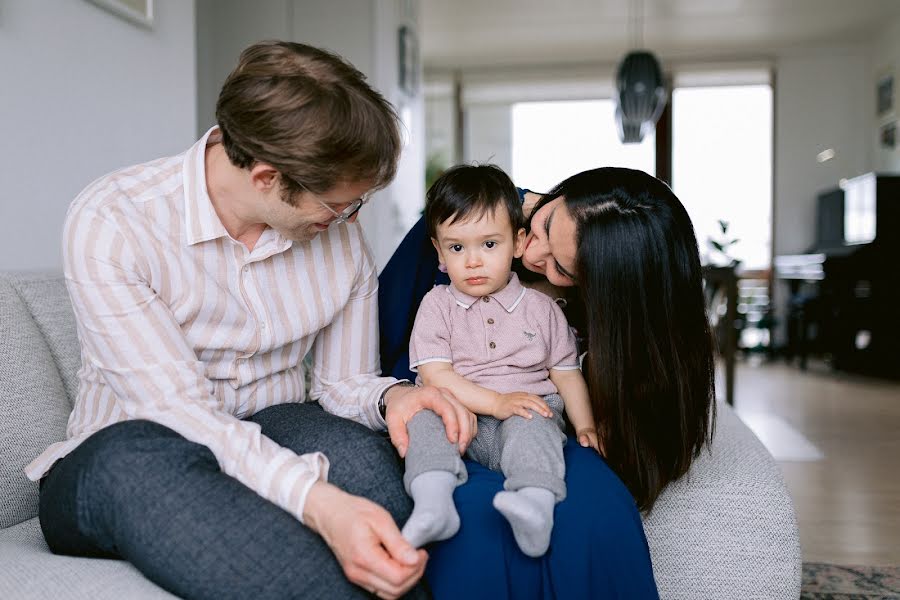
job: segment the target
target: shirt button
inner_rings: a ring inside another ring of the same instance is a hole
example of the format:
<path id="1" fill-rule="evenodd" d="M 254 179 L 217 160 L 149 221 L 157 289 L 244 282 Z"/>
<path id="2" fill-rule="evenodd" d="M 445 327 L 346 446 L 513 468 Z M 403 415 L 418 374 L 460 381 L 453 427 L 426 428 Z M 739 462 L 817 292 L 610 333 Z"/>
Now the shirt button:
<path id="1" fill-rule="evenodd" d="M 495 322 L 493 318 L 489 318 L 488 320 L 487 318 L 487 323 L 491 325 Z"/>
<path id="2" fill-rule="evenodd" d="M 242 270 L 243 270 L 244 274 L 245 273 L 249 272 L 249 266 L 247 266 L 245 265 Z"/>
<path id="3" fill-rule="evenodd" d="M 496 348 L 496 346 L 495 342 L 491 341 L 489 344 L 489 348 L 494 349 Z"/>
<path id="4" fill-rule="evenodd" d="M 488 303 L 490 300 L 491 299 L 487 296 L 483 297 L 482 296 L 482 301 L 486 303 Z"/>

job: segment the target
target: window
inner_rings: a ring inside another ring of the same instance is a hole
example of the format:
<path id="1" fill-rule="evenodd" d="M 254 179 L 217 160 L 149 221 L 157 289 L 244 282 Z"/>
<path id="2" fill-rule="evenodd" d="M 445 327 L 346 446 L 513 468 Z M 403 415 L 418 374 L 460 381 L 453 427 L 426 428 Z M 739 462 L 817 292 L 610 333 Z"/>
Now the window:
<path id="1" fill-rule="evenodd" d="M 709 241 L 739 239 L 727 249 L 731 258 L 742 260 L 742 266 L 749 269 L 769 268 L 771 255 L 773 102 L 771 85 L 743 85 L 712 87 L 676 88 L 673 94 L 672 110 L 673 160 L 673 189 L 690 214 L 696 232 L 701 254 L 708 262 L 722 264 L 726 259 L 710 247 Z M 719 221 L 728 222 L 727 234 L 722 234 Z"/>
<path id="2" fill-rule="evenodd" d="M 575 101 L 531 102 L 514 104 L 512 112 L 512 176 L 517 185 L 543 192 L 548 190 L 566 178 L 581 171 L 604 166 L 619 166 L 643 170 L 651 174 L 655 174 L 655 135 L 647 136 L 641 144 L 623 145 L 618 138 L 614 117 L 615 106 L 613 100 Z"/>

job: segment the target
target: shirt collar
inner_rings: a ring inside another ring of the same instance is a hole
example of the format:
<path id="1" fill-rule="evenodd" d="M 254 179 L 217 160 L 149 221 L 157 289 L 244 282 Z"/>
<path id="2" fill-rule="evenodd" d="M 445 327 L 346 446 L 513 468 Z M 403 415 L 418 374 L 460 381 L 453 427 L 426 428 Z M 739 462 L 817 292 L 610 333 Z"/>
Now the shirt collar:
<path id="1" fill-rule="evenodd" d="M 516 273 L 512 272 L 508 283 L 503 289 L 496 293 L 489 296 L 497 301 L 509 314 L 518 306 L 525 294 L 525 288 L 521 283 Z M 448 291 L 453 297 L 459 306 L 468 309 L 480 298 L 469 295 L 459 290 L 452 283 L 447 287 Z"/>
<path id="2" fill-rule="evenodd" d="M 206 182 L 205 165 L 206 148 L 208 144 L 221 142 L 221 134 L 217 126 L 213 126 L 185 154 L 182 169 L 185 200 L 185 222 L 188 245 L 192 245 L 226 236 L 227 232 L 213 206 L 209 196 Z"/>

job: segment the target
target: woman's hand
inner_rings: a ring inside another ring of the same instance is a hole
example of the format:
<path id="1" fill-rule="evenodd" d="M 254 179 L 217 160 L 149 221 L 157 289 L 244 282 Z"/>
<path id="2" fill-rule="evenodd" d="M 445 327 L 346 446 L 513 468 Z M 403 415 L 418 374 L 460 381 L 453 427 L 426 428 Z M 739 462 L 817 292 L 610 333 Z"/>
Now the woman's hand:
<path id="1" fill-rule="evenodd" d="M 491 416 L 500 420 L 504 420 L 514 415 L 517 415 L 529 419 L 533 418 L 532 411 L 547 418 L 551 417 L 552 413 L 545 401 L 537 395 L 521 392 L 512 392 L 514 393 L 497 394 Z"/>
<path id="2" fill-rule="evenodd" d="M 598 431 L 594 428 L 585 428 L 577 431 L 576 436 L 579 444 L 583 447 L 593 447 L 598 453 L 603 454 L 599 441 Z"/>

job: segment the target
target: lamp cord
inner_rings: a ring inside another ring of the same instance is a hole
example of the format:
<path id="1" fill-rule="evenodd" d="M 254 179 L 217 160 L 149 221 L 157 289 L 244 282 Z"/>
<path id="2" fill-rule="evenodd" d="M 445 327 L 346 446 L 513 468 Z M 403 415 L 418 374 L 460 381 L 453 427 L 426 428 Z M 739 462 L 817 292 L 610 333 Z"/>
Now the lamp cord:
<path id="1" fill-rule="evenodd" d="M 643 0 L 631 0 L 628 6 L 629 14 L 630 35 L 631 49 L 634 50 L 643 48 L 644 3 Z"/>

